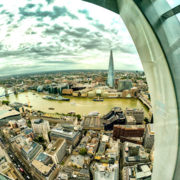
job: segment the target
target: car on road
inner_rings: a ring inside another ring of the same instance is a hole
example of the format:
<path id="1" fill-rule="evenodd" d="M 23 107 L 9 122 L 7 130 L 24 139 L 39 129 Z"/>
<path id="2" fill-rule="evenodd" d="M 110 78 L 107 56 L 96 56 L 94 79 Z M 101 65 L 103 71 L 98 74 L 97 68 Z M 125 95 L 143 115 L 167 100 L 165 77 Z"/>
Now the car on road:
<path id="1" fill-rule="evenodd" d="M 22 172 L 23 172 L 25 171 L 21 168 L 18 169 Z"/>

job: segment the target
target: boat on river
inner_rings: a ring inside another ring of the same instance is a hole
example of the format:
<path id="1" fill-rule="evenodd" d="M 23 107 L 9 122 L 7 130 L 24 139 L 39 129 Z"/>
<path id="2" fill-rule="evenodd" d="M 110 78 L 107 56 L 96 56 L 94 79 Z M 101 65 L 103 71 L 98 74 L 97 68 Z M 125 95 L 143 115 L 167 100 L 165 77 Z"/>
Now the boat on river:
<path id="1" fill-rule="evenodd" d="M 102 98 L 96 97 L 98 98 L 94 98 L 93 101 L 97 102 L 101 102 L 105 100 Z"/>
<path id="2" fill-rule="evenodd" d="M 43 96 L 43 99 L 51 100 L 62 101 L 70 101 L 70 99 L 62 97 L 63 96 L 54 97 L 56 96 Z"/>
<path id="3" fill-rule="evenodd" d="M 61 96 L 59 96 L 58 95 L 57 100 L 62 101 L 70 101 L 70 99 L 69 98 L 65 98 Z"/>

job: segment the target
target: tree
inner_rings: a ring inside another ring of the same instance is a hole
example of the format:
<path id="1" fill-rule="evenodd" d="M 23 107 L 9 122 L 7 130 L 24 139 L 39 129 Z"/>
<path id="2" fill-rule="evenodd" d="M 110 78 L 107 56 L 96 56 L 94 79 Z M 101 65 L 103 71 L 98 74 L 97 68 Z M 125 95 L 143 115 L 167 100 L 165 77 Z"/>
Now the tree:
<path id="1" fill-rule="evenodd" d="M 81 115 L 79 114 L 76 115 L 78 119 L 78 121 L 81 120 Z"/>
<path id="2" fill-rule="evenodd" d="M 86 148 L 82 148 L 79 150 L 79 154 L 84 156 L 85 154 L 86 156 L 87 152 Z"/>
<path id="3" fill-rule="evenodd" d="M 38 142 L 43 143 L 45 141 L 43 137 L 41 136 L 38 137 Z"/>
<path id="4" fill-rule="evenodd" d="M 4 100 L 3 99 L 2 104 L 9 105 L 10 102 L 8 100 Z"/>

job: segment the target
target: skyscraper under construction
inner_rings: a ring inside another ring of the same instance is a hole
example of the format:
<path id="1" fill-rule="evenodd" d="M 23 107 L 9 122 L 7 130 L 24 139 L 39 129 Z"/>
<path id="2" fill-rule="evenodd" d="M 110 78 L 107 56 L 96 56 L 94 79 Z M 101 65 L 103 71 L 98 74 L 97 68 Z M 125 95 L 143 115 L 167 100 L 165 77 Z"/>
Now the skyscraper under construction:
<path id="1" fill-rule="evenodd" d="M 108 74 L 107 85 L 112 88 L 114 87 L 114 69 L 113 54 L 111 49 L 110 54 L 109 65 Z"/>

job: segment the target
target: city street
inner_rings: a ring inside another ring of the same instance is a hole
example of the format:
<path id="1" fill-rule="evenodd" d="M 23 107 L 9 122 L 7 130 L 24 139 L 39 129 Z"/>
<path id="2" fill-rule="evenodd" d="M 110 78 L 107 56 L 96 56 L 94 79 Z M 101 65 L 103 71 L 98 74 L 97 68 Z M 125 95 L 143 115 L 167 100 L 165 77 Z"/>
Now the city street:
<path id="1" fill-rule="evenodd" d="M 26 168 L 25 170 L 25 167 L 21 160 L 18 159 L 10 149 L 8 150 L 7 151 L 9 156 L 12 161 L 12 162 L 16 168 L 17 168 L 24 178 L 26 180 L 34 179 L 36 178 L 32 177 L 30 173 L 29 174 Z"/>

